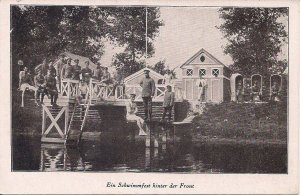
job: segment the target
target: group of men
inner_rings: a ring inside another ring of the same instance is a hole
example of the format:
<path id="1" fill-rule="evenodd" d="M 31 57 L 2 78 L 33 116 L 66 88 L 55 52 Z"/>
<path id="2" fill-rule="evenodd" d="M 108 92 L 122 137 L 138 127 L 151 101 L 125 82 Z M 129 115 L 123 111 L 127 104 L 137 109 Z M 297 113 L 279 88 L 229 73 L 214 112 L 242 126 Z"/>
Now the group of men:
<path id="1" fill-rule="evenodd" d="M 53 62 L 49 62 L 45 58 L 42 63 L 35 67 L 35 71 L 34 82 L 32 80 L 32 76 L 29 71 L 27 67 L 24 67 L 24 70 L 19 72 L 19 88 L 23 83 L 27 83 L 36 87 L 35 100 L 38 105 L 43 104 L 44 96 L 47 95 L 51 100 L 51 105 L 55 107 L 58 96 L 58 88 L 61 89 L 61 80 L 65 79 L 69 79 L 81 81 L 80 84 L 80 91 L 83 99 L 87 92 L 87 87 L 90 80 L 92 78 L 101 82 L 104 84 L 109 84 L 111 81 L 111 76 L 109 72 L 107 67 L 102 68 L 98 62 L 95 71 L 92 71 L 89 66 L 90 62 L 85 60 L 85 68 L 81 68 L 79 64 L 79 60 L 77 59 L 74 60 L 74 65 L 72 65 L 72 59 L 70 58 L 65 59 L 65 55 L 60 55 L 55 68 Z"/>

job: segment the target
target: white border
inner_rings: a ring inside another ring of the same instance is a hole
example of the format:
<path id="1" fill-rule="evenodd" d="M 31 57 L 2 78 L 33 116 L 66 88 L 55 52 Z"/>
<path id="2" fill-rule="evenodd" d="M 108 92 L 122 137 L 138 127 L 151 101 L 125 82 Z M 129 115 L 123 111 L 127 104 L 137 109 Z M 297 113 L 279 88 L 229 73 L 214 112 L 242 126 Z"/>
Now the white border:
<path id="1" fill-rule="evenodd" d="M 132 1 L 102 0 L 103 1 L 73 0 L 53 1 L 47 0 L 43 1 L 39 0 L 22 0 L 14 1 L 0 0 L 1 8 L 0 17 L 1 41 L 0 45 L 1 49 L 0 57 L 1 67 L 0 78 L 2 82 L 1 89 L 1 102 L 0 123 L 2 127 L 0 133 L 1 152 L 0 157 L 1 161 L 0 166 L 0 193 L 111 193 L 153 193 L 176 194 L 203 193 L 208 194 L 215 193 L 228 194 L 226 193 L 253 194 L 295 194 L 299 192 L 298 186 L 299 178 L 299 147 L 298 143 L 299 139 L 299 62 L 298 58 L 300 49 L 299 44 L 300 33 L 299 29 L 300 21 L 299 1 L 285 0 L 271 0 L 261 1 L 257 0 L 247 1 L 226 0 L 218 1 L 202 1 L 190 0 L 184 1 L 164 0 L 156 1 L 152 0 L 146 1 L 140 1 L 136 0 Z M 10 125 L 11 118 L 10 109 L 10 53 L 9 4 L 19 4 L 43 4 L 70 5 L 74 4 L 81 5 L 92 5 L 96 4 L 109 5 L 125 5 L 130 3 L 132 5 L 143 5 L 196 6 L 255 6 L 278 7 L 289 7 L 290 18 L 289 19 L 289 42 L 290 46 L 289 53 L 289 79 L 290 85 L 289 92 L 289 127 L 288 168 L 288 174 L 186 174 L 152 173 L 95 173 L 61 172 L 42 173 L 36 172 L 11 172 L 11 148 Z M 195 189 L 154 189 L 148 190 L 144 189 L 106 188 L 106 182 L 124 182 L 122 181 L 137 183 L 153 183 L 153 182 L 166 184 L 183 182 L 187 184 L 195 184 Z"/>

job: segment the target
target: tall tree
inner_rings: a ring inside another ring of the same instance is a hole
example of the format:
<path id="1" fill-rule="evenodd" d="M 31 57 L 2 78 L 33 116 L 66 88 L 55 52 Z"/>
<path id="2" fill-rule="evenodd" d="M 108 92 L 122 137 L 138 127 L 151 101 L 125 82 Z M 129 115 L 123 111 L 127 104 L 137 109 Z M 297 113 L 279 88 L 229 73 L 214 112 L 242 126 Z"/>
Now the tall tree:
<path id="1" fill-rule="evenodd" d="M 152 42 L 159 33 L 159 27 L 163 25 L 163 22 L 159 19 L 160 15 L 159 8 L 151 7 L 146 9 L 145 7 L 123 7 L 119 8 L 111 9 L 112 23 L 114 27 L 110 35 L 111 39 L 120 46 L 125 46 L 125 52 L 115 57 L 120 60 L 120 57 L 126 57 L 127 62 L 120 71 L 124 71 L 123 69 L 127 69 L 125 71 L 130 74 L 144 67 L 144 63 L 142 58 L 148 57 L 147 58 L 151 57 L 154 53 L 154 47 Z M 147 55 L 146 52 L 146 36 L 147 38 Z M 146 33 L 146 22 L 147 24 L 147 36 Z M 113 62 L 115 64 L 118 60 Z M 147 15 L 147 21 L 146 18 L 146 13 Z"/>
<path id="2" fill-rule="evenodd" d="M 218 28 L 223 32 L 224 36 L 229 42 L 229 44 L 225 46 L 224 54 L 229 54 L 232 58 L 234 62 L 233 69 L 247 76 L 257 73 L 264 75 L 269 75 L 279 70 L 284 69 L 280 66 L 285 66 L 283 62 L 277 60 L 277 56 L 281 50 L 282 45 L 286 42 L 287 34 L 284 24 L 279 21 L 281 19 L 287 16 L 288 12 L 288 8 L 222 8 L 219 10 L 220 16 L 224 21 L 222 25 Z"/>

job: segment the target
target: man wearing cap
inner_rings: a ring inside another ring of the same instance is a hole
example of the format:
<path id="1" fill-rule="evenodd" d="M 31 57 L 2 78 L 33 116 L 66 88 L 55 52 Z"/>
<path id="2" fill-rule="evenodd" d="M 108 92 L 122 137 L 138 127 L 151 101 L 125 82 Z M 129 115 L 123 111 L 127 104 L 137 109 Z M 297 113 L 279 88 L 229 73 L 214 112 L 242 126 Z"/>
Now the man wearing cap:
<path id="1" fill-rule="evenodd" d="M 92 76 L 92 71 L 89 67 L 89 61 L 86 61 L 85 63 L 86 67 L 81 70 L 82 77 L 83 81 L 86 81 L 84 82 L 89 83 L 89 81 Z"/>
<path id="2" fill-rule="evenodd" d="M 74 60 L 75 64 L 73 67 L 72 78 L 74 80 L 80 80 L 81 68 L 79 65 L 79 61 L 80 60 L 76 59 Z"/>
<path id="3" fill-rule="evenodd" d="M 54 76 L 53 78 L 53 76 L 50 70 L 49 69 L 47 76 L 45 78 L 45 85 L 47 93 L 50 95 L 51 103 L 52 106 L 55 107 L 57 106 L 56 102 L 58 97 L 58 93 L 56 85 L 56 80 Z"/>
<path id="4" fill-rule="evenodd" d="M 61 71 L 61 78 L 64 79 L 70 79 L 72 78 L 73 70 L 73 66 L 71 64 L 71 58 L 70 58 L 68 59 L 67 60 L 67 64 L 64 65 Z"/>
<path id="5" fill-rule="evenodd" d="M 145 78 L 140 82 L 140 86 L 142 87 L 142 97 L 144 105 L 145 119 L 145 120 L 151 119 L 152 115 L 152 97 L 154 96 L 155 92 L 155 83 L 153 79 L 151 78 L 149 74 L 150 70 L 146 69 L 144 71 Z"/>
<path id="6" fill-rule="evenodd" d="M 42 105 L 43 103 L 44 96 L 46 92 L 45 87 L 45 79 L 43 75 L 42 74 L 41 70 L 38 70 L 38 73 L 34 78 L 35 87 L 37 88 L 35 95 L 35 101 L 37 105 L 39 99 Z"/>
<path id="7" fill-rule="evenodd" d="M 60 54 L 59 57 L 58 62 L 56 64 L 56 71 L 58 72 L 56 72 L 58 84 L 58 88 L 60 91 L 61 87 L 61 72 L 64 65 L 64 54 Z"/>
<path id="8" fill-rule="evenodd" d="M 40 70 L 41 70 L 42 75 L 45 75 L 43 76 L 47 75 L 47 72 L 49 68 L 49 65 L 47 64 L 48 60 L 45 58 L 42 63 L 43 64 L 39 64 L 39 65 L 35 67 L 35 73 L 37 73 L 39 69 Z"/>

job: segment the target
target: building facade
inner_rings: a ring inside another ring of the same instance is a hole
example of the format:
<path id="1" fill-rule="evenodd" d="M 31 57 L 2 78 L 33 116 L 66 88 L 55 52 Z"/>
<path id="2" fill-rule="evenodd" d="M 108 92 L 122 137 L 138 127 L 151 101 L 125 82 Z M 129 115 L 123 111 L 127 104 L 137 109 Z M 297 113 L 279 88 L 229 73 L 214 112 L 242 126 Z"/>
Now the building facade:
<path id="1" fill-rule="evenodd" d="M 199 83 L 200 77 L 206 81 L 203 87 L 203 101 L 208 102 L 219 103 L 225 101 L 230 101 L 230 97 L 231 93 L 230 88 L 230 76 L 231 74 L 229 68 L 227 67 L 208 52 L 202 48 L 194 55 L 183 64 L 179 67 L 182 69 L 182 82 L 184 98 L 189 101 L 197 101 L 199 96 Z"/>

